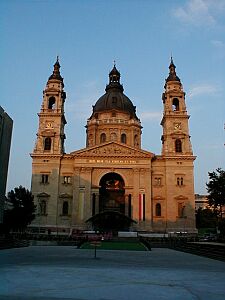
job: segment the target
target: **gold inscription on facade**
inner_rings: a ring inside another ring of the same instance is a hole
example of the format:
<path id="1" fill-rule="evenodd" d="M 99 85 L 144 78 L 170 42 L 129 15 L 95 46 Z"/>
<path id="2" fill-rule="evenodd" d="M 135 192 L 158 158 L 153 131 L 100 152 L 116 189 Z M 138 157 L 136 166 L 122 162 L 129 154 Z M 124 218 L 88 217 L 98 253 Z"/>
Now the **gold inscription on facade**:
<path id="1" fill-rule="evenodd" d="M 117 164 L 121 163 L 128 164 L 135 164 L 138 162 L 135 160 L 122 160 L 106 159 L 91 159 L 86 161 L 89 163 L 104 163 Z"/>

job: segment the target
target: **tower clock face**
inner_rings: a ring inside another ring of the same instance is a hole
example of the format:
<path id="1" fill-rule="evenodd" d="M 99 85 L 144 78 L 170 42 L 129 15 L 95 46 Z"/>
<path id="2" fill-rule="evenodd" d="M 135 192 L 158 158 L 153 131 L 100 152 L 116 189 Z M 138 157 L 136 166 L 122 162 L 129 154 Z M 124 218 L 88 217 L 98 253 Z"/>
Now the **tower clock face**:
<path id="1" fill-rule="evenodd" d="M 52 122 L 47 122 L 46 124 L 46 128 L 53 128 L 53 126 Z"/>
<path id="2" fill-rule="evenodd" d="M 181 129 L 181 123 L 174 123 L 174 129 L 177 130 Z"/>

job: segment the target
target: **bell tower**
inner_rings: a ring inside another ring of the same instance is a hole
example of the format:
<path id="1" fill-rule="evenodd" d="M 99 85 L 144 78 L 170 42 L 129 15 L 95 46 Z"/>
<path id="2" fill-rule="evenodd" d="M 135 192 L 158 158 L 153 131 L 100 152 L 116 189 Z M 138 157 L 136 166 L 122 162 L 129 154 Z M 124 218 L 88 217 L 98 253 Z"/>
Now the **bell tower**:
<path id="1" fill-rule="evenodd" d="M 164 86 L 165 90 L 162 96 L 164 106 L 164 110 L 162 119 L 161 124 L 163 128 L 162 143 L 162 156 L 172 156 L 193 155 L 189 132 L 188 122 L 189 116 L 187 113 L 185 101 L 185 93 L 179 78 L 176 73 L 176 67 L 171 56 L 171 62 L 169 68 L 169 75 L 167 79 Z"/>
<path id="2" fill-rule="evenodd" d="M 33 154 L 64 154 L 64 139 L 65 141 L 64 127 L 66 123 L 64 112 L 64 103 L 66 98 L 66 94 L 63 89 L 64 87 L 63 79 L 60 74 L 60 66 L 59 62 L 58 57 L 54 65 L 54 69 L 52 74 L 49 78 L 46 85 L 45 89 L 43 92 L 43 99 L 40 113 L 38 114 L 39 118 L 39 126 L 38 130 L 37 137 Z"/>

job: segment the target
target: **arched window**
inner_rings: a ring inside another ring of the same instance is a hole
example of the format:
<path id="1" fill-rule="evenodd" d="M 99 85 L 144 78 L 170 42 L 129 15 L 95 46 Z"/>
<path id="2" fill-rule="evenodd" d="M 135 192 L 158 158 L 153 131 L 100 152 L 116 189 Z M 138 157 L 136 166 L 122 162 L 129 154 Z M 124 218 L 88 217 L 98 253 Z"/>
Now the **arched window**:
<path id="1" fill-rule="evenodd" d="M 47 208 L 46 201 L 47 200 L 41 200 L 39 204 L 39 209 L 40 215 L 46 215 L 46 213 L 47 209 L 45 208 Z"/>
<path id="2" fill-rule="evenodd" d="M 126 134 L 122 134 L 121 137 L 121 143 L 127 144 L 126 143 Z"/>
<path id="3" fill-rule="evenodd" d="M 62 214 L 64 215 L 68 215 L 68 210 L 69 208 L 68 201 L 64 201 L 63 203 Z"/>
<path id="4" fill-rule="evenodd" d="M 48 105 L 48 109 L 54 109 L 55 108 L 55 104 L 56 100 L 55 102 L 55 96 L 54 98 L 53 96 L 49 98 Z"/>
<path id="5" fill-rule="evenodd" d="M 44 146 L 44 150 L 51 150 L 51 138 L 47 137 L 46 139 L 45 137 Z"/>
<path id="6" fill-rule="evenodd" d="M 104 133 L 103 132 L 100 136 L 100 143 L 102 143 L 106 142 L 106 134 Z"/>
<path id="7" fill-rule="evenodd" d="M 44 184 L 48 184 L 49 182 L 49 175 L 45 174 L 41 174 L 41 183 Z"/>
<path id="8" fill-rule="evenodd" d="M 179 101 L 176 97 L 175 99 L 174 97 L 172 105 L 173 107 L 173 111 L 179 111 Z"/>
<path id="9" fill-rule="evenodd" d="M 175 152 L 182 152 L 182 143 L 180 139 L 176 139 L 175 142 Z"/>
<path id="10" fill-rule="evenodd" d="M 184 183 L 183 177 L 177 177 L 177 185 L 182 186 Z"/>
<path id="11" fill-rule="evenodd" d="M 161 204 L 159 203 L 157 203 L 155 208 L 156 216 L 161 216 Z"/>

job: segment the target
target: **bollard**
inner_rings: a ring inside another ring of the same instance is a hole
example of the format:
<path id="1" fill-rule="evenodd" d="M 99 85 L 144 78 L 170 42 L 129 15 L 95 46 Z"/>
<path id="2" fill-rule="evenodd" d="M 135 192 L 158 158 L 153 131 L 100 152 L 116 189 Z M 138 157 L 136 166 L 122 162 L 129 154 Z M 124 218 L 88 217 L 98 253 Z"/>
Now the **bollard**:
<path id="1" fill-rule="evenodd" d="M 92 246 L 94 246 L 94 257 L 96 260 L 97 256 L 97 247 L 101 246 L 101 242 L 99 241 L 93 241 L 89 244 Z"/>

